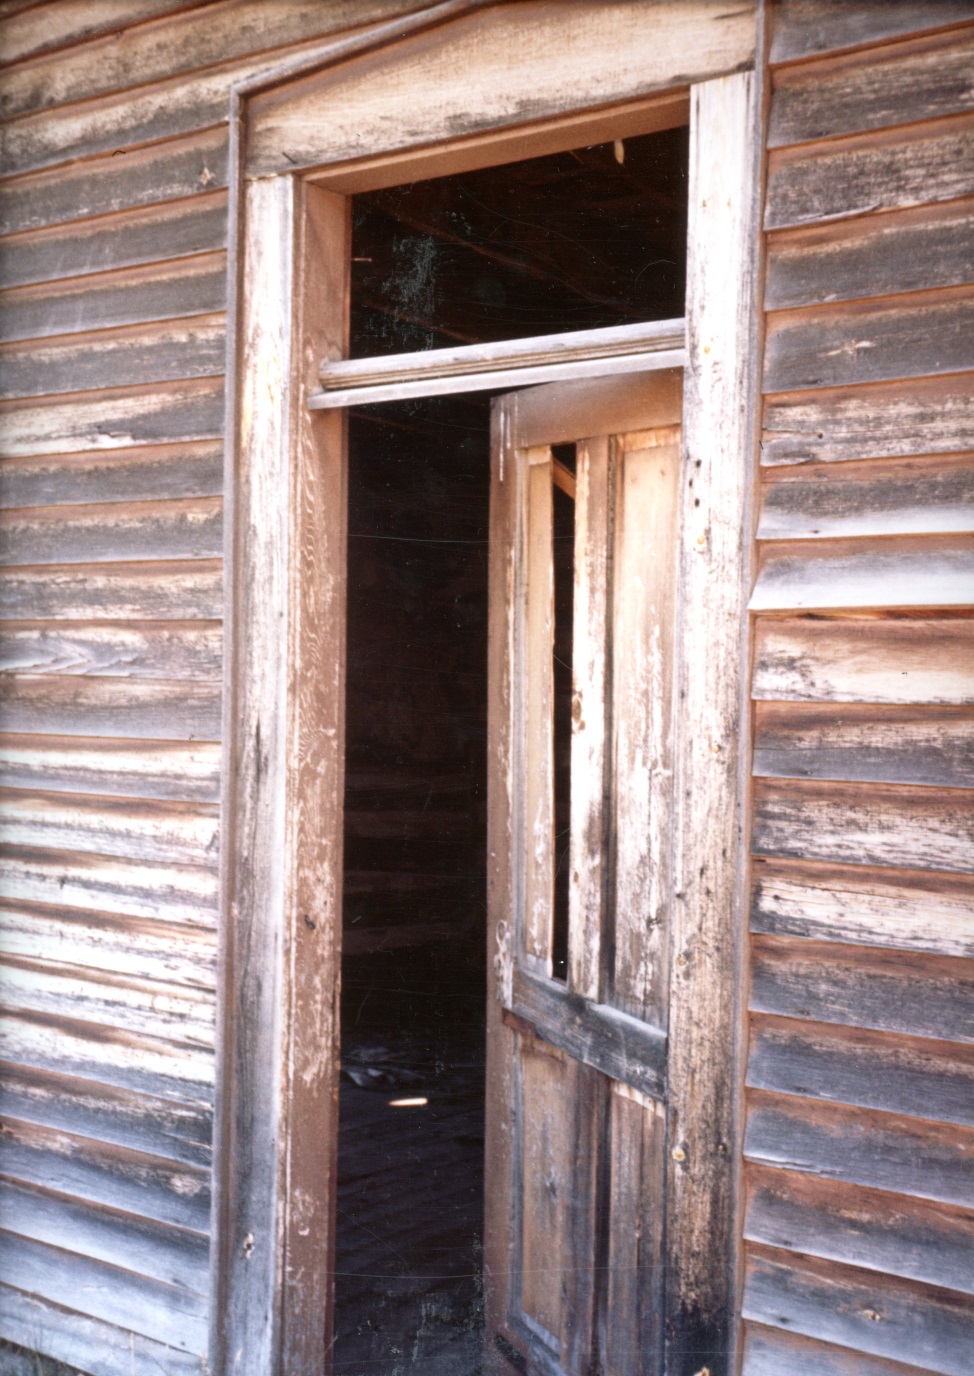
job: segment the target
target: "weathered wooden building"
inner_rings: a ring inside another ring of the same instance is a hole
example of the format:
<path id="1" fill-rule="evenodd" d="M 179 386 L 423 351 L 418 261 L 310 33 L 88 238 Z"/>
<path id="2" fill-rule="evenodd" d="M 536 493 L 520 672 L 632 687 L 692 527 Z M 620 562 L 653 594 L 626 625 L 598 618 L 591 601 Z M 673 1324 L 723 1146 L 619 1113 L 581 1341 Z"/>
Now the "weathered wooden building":
<path id="1" fill-rule="evenodd" d="M 0 466 L 3 693 L 0 721 L 0 1371 L 311 1376 L 327 1369 L 334 1341 L 339 1037 L 386 1003 L 388 1043 L 412 985 L 467 1047 L 485 1044 L 484 1352 L 494 1376 L 969 1376 L 974 1360 L 974 11 L 970 0 L 444 0 L 3 0 L 0 4 Z M 394 1111 L 382 1137 L 349 1139 L 349 1161 L 410 1137 Z M 454 1167 L 443 1153 L 428 1166 L 426 1214 Z M 385 1373 L 418 1369 L 390 1327 Z M 388 1208 L 391 1229 L 409 1230 L 409 1199 Z M 362 1371 L 339 1341 L 337 1370 Z"/>

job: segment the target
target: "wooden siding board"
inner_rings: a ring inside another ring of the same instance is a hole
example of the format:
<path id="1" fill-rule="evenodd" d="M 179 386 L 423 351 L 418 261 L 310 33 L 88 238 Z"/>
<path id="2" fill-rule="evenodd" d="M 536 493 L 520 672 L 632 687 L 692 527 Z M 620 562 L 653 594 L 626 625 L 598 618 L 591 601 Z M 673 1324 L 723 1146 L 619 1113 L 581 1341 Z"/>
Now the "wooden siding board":
<path id="1" fill-rule="evenodd" d="M 0 877 L 5 898 L 111 912 L 207 927 L 214 926 L 218 884 L 215 870 L 198 866 L 161 864 L 86 853 L 0 847 Z"/>
<path id="2" fill-rule="evenodd" d="M 137 797 L 219 802 L 220 748 L 216 742 L 161 742 L 69 736 L 51 737 L 11 734 L 0 735 L 0 787 L 34 789 L 104 796 Z"/>
<path id="3" fill-rule="evenodd" d="M 220 684 L 120 679 L 25 675 L 9 677 L 0 706 L 0 724 L 5 732 L 157 739 L 177 741 L 220 740 Z"/>
<path id="4" fill-rule="evenodd" d="M 774 65 L 832 52 L 860 47 L 943 27 L 969 22 L 974 18 L 974 7 L 969 0 L 899 0 L 893 4 L 851 3 L 847 0 L 780 0 L 775 8 L 769 59 Z"/>
<path id="5" fill-rule="evenodd" d="M 172 562 L 58 565 L 0 568 L 0 617 L 8 621 L 31 619 L 136 621 L 140 619 L 182 621 L 196 619 L 207 621 L 221 618 L 223 610 L 223 578 L 221 561 L 215 559 Z"/>
<path id="6" fill-rule="evenodd" d="M 222 498 L 216 497 L 145 502 L 29 509 L 23 508 L 0 515 L 0 531 L 3 540 L 0 561 L 5 566 L 107 562 L 218 558 L 222 547 Z"/>
<path id="7" fill-rule="evenodd" d="M 0 507 L 6 508 L 72 505 L 98 505 L 110 502 L 132 502 L 222 495 L 223 486 L 222 463 L 223 445 L 217 440 L 155 447 L 141 447 L 109 453 L 62 454 L 0 462 Z"/>
<path id="8" fill-rule="evenodd" d="M 895 608 L 966 607 L 974 603 L 974 539 L 964 535 L 938 538 L 901 538 L 868 543 L 851 540 L 809 543 L 767 543 L 760 549 L 758 574 L 749 605 L 752 611 L 857 608 Z"/>
<path id="9" fill-rule="evenodd" d="M 875 1357 L 750 1322 L 744 1325 L 744 1348 L 742 1376 L 782 1376 L 782 1372 L 800 1372 L 802 1376 L 929 1376 L 928 1371 L 922 1371 L 916 1367 Z"/>
<path id="10" fill-rule="evenodd" d="M 0 623 L 0 673 L 57 674 L 124 677 L 128 679 L 168 677 L 172 680 L 219 681 L 222 658 L 222 636 L 220 623 L 143 622 L 136 626 L 113 623 L 70 622 Z"/>
<path id="11" fill-rule="evenodd" d="M 4 15 L 0 31 L 0 58 L 5 65 L 26 61 L 55 49 L 62 49 L 79 44 L 103 34 L 114 33 L 146 19 L 171 14 L 203 4 L 209 0 L 61 0 L 55 12 L 48 7 L 36 6 L 32 0 L 18 8 L 29 10 L 27 14 Z"/>

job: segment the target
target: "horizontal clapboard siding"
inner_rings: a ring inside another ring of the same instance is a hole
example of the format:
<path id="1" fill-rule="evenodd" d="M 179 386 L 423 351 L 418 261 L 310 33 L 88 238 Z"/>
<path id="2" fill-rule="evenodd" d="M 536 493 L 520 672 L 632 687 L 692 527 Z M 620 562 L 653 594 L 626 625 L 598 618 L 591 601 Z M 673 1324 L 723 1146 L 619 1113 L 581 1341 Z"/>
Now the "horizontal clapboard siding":
<path id="1" fill-rule="evenodd" d="M 768 184 L 764 427 L 755 590 L 753 852 L 745 1195 L 744 1376 L 796 1371 L 815 1376 L 960 1376 L 974 1351 L 974 1046 L 974 714 L 974 368 L 969 321 L 974 260 L 971 64 L 974 6 L 837 4 L 832 0 L 781 0 L 773 24 Z"/>

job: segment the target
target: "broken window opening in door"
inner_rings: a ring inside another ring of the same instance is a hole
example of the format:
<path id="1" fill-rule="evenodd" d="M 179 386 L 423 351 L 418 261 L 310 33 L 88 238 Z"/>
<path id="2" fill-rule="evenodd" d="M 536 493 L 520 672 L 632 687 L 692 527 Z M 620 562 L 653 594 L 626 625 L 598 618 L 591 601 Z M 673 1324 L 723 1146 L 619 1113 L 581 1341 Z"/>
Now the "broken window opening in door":
<path id="1" fill-rule="evenodd" d="M 490 397 L 481 393 L 353 408 L 349 420 L 348 616 L 342 1057 L 336 1272 L 335 1374 L 428 1372 L 467 1376 L 480 1371 L 484 1033 L 486 985 L 486 653 Z M 678 129 L 355 197 L 350 356 L 363 357 L 681 316 L 685 266 L 687 130 Z M 552 975 L 564 981 L 567 968 L 574 549 L 574 444 L 552 450 L 554 896 L 551 937 Z"/>

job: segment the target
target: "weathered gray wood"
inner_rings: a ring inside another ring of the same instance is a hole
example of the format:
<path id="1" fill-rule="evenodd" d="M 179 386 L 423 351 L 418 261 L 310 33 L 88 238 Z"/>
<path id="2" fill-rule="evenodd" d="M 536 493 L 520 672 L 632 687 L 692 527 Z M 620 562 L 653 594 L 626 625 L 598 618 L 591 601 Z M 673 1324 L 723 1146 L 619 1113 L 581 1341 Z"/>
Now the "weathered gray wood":
<path id="1" fill-rule="evenodd" d="M 840 781 L 921 784 L 954 787 L 974 787 L 974 714 L 967 708 L 906 707 L 882 708 L 856 704 L 843 707 L 759 702 L 756 707 L 753 770 L 758 776 L 831 779 Z"/>
<path id="2" fill-rule="evenodd" d="M 969 117 L 940 121 L 906 132 L 897 130 L 855 137 L 823 151 L 773 152 L 769 160 L 765 228 L 770 230 L 823 220 L 951 200 L 974 193 L 974 144 Z"/>
<path id="3" fill-rule="evenodd" d="M 165 1284 L 139 1273 L 8 1232 L 0 1232 L 0 1281 L 56 1302 L 68 1297 L 76 1311 L 120 1325 L 130 1331 L 197 1355 L 206 1349 L 206 1299 L 179 1285 Z"/>
<path id="4" fill-rule="evenodd" d="M 147 502 L 25 509 L 4 513 L 0 521 L 2 540 L 0 559 L 5 566 L 127 561 L 135 559 L 208 559 L 219 557 L 222 545 L 222 501 L 221 497 Z"/>
<path id="5" fill-rule="evenodd" d="M 752 693 L 755 698 L 800 701 L 974 705 L 974 624 L 968 619 L 936 619 L 927 617 L 891 620 L 860 618 L 759 619 L 756 631 Z"/>
<path id="6" fill-rule="evenodd" d="M 969 1298 L 930 1289 L 896 1278 L 804 1258 L 798 1268 L 781 1252 L 756 1255 L 752 1249 L 744 1290 L 743 1313 L 746 1318 L 766 1323 L 778 1323 L 796 1331 L 866 1353 L 906 1361 L 940 1376 L 967 1376 L 974 1337 L 974 1305 Z"/>
<path id="7" fill-rule="evenodd" d="M 185 1353 L 42 1300 L 13 1287 L 0 1286 L 0 1324 L 4 1333 L 25 1348 L 35 1349 L 42 1333 L 45 1352 L 72 1368 L 81 1367 L 92 1376 L 131 1376 L 133 1359 L 172 1376 L 199 1376 L 200 1359 L 198 1354 Z"/>
<path id="8" fill-rule="evenodd" d="M 785 783 L 761 779 L 755 780 L 753 845 L 754 853 L 788 858 L 882 865 L 942 871 L 969 872 L 974 841 L 974 807 L 969 790 L 948 790 L 886 785 L 861 786 L 829 782 L 792 780 Z"/>
<path id="9" fill-rule="evenodd" d="M 222 127 L 128 152 L 122 157 L 107 156 L 30 176 L 9 185 L 0 185 L 0 235 L 86 219 L 115 211 L 154 204 L 226 187 L 228 138 L 226 129 Z"/>
<path id="10" fill-rule="evenodd" d="M 967 961 L 917 955 L 908 961 L 901 950 L 864 949 L 807 940 L 789 941 L 758 937 L 752 948 L 752 976 L 750 1005 L 755 1011 L 960 1042 L 974 1042 L 974 972 Z"/>
<path id="11" fill-rule="evenodd" d="M 768 147 L 774 147 L 882 129 L 972 110 L 974 102 L 969 76 L 974 57 L 974 35 L 964 30 L 864 54 L 857 53 L 828 62 L 805 64 L 777 74 L 769 119 Z"/>
<path id="12" fill-rule="evenodd" d="M 208 1105 L 174 1098 L 162 1098 L 109 1085 L 90 1078 L 71 1077 L 45 1070 L 35 1065 L 19 1066 L 3 1061 L 0 1079 L 0 1108 L 6 1117 L 136 1150 L 151 1156 L 209 1169 L 211 1162 L 212 1111 Z M 34 1183 L 49 1184 L 42 1179 Z"/>
<path id="13" fill-rule="evenodd" d="M 775 10 L 769 59 L 773 64 L 869 44 L 970 21 L 974 16 L 971 0 L 901 0 L 887 4 L 862 3 L 851 4 L 846 0 L 781 0 Z"/>
<path id="14" fill-rule="evenodd" d="M 7 402 L 0 410 L 0 455 L 10 458 L 183 441 L 211 439 L 220 435 L 222 427 L 223 391 L 221 379 L 200 379 L 136 388 L 115 393 L 111 391 L 88 392 L 65 400 Z"/>
<path id="15" fill-rule="evenodd" d="M 166 865 L 84 853 L 14 850 L 0 849 L 0 870 L 5 898 L 58 905 L 68 908 L 90 909 L 207 927 L 214 926 L 217 901 L 217 878 L 213 870 L 204 867 Z"/>
<path id="16" fill-rule="evenodd" d="M 214 313 L 225 310 L 226 268 L 224 252 L 212 253 L 110 272 L 89 274 L 55 286 L 46 282 L 7 291 L 0 298 L 0 339 L 7 343 Z M 73 385 L 49 386 L 48 391 L 81 391 L 85 383 L 79 382 Z M 123 386 L 124 379 L 104 381 L 96 376 L 94 386 Z M 39 357 L 55 368 L 57 355 L 39 351 Z"/>
<path id="17" fill-rule="evenodd" d="M 882 384 L 871 388 L 769 399 L 765 404 L 762 464 L 787 464 L 968 451 L 974 448 L 974 393 L 969 376 Z"/>
<path id="18" fill-rule="evenodd" d="M 62 2 L 56 15 L 28 0 L 18 8 L 34 12 L 3 17 L 0 33 L 0 54 L 5 65 L 84 42 L 99 35 L 123 29 L 155 16 L 169 14 L 201 4 L 205 0 L 67 0 Z"/>
<path id="19" fill-rule="evenodd" d="M 765 345 L 763 385 L 765 392 L 779 392 L 959 372 L 974 368 L 974 297 L 965 293 L 925 293 L 908 301 L 869 306 L 861 302 L 822 309 L 774 314 L 769 317 Z"/>
<path id="20" fill-rule="evenodd" d="M 752 930 L 771 934 L 962 957 L 974 957 L 974 934 L 968 917 L 974 898 L 974 882 L 967 876 L 908 874 L 896 875 L 877 869 L 759 861 L 754 866 L 754 886 L 751 919 Z"/>
<path id="21" fill-rule="evenodd" d="M 5 1232 L 67 1250 L 204 1296 L 207 1288 L 208 1249 L 206 1236 L 186 1229 L 177 1229 L 119 1211 L 82 1203 L 44 1189 L 6 1179 L 0 1200 L 0 1226 Z M 66 1290 L 58 1298 L 65 1298 Z"/>
<path id="22" fill-rule="evenodd" d="M 773 235 L 769 239 L 765 301 L 767 310 L 969 284 L 974 274 L 971 246 L 974 241 L 974 212 L 969 202 L 956 205 L 928 206 L 860 220 L 847 225 L 827 225 Z"/>
<path id="23" fill-rule="evenodd" d="M 62 677 L 52 676 L 11 676 L 4 689 L 0 712 L 0 725 L 4 732 L 81 735 L 170 740 L 220 740 L 220 684 L 183 682 L 179 683 Z"/>
<path id="24" fill-rule="evenodd" d="M 0 672 L 43 673 L 122 677 L 132 679 L 159 678 L 219 681 L 221 666 L 222 637 L 219 622 L 144 622 L 136 626 L 113 623 L 58 622 L 7 623 L 0 628 Z"/>
<path id="25" fill-rule="evenodd" d="M 190 743 L 112 740 L 94 737 L 66 737 L 10 734 L 0 737 L 0 785 L 9 788 L 40 788 L 98 795 L 178 799 L 214 802 L 219 800 L 220 749 L 217 743 L 203 742 Z"/>
<path id="26" fill-rule="evenodd" d="M 971 1294 L 974 1289 L 974 1272 L 970 1264 L 974 1238 L 974 1216 L 969 1211 L 831 1181 L 825 1182 L 794 1172 L 752 1167 L 748 1173 L 748 1198 L 744 1232 L 749 1240 Z"/>
<path id="27" fill-rule="evenodd" d="M 190 199 L 161 204 L 28 233 L 5 241 L 0 259 L 0 289 L 47 282 L 172 259 L 211 253 L 226 247 L 227 199 L 225 191 L 200 192 Z"/>
<path id="28" fill-rule="evenodd" d="M 747 1076 L 749 1087 L 880 1110 L 884 1112 L 974 1127 L 974 1047 L 863 1029 L 853 1029 L 753 1013 Z"/>
<path id="29" fill-rule="evenodd" d="M 957 457 L 927 456 L 908 460 L 835 465 L 831 464 L 766 469 L 758 531 L 758 539 L 820 539 L 849 536 L 931 535 L 974 531 L 974 458 L 965 455 Z"/>
<path id="30" fill-rule="evenodd" d="M 209 1172 L 183 1162 L 177 1163 L 124 1148 L 10 1119 L 0 1140 L 0 1166 L 5 1174 L 29 1184 L 39 1184 L 62 1193 L 121 1209 L 161 1222 L 205 1232 L 208 1224 Z"/>
<path id="31" fill-rule="evenodd" d="M 0 616 L 8 620 L 48 619 L 137 621 L 142 618 L 179 621 L 188 619 L 213 620 L 223 616 L 223 575 L 219 560 L 185 560 L 180 562 L 56 565 L 0 569 Z"/>
<path id="32" fill-rule="evenodd" d="M 48 847 L 181 864 L 216 865 L 218 841 L 218 807 L 212 803 L 100 798 L 61 793 L 34 793 L 18 789 L 0 790 L 0 827 L 6 845 L 34 848 Z"/>
<path id="33" fill-rule="evenodd" d="M 803 1376 L 925 1376 L 915 1367 L 852 1351 L 753 1323 L 744 1325 L 744 1350 L 742 1376 L 778 1376 L 787 1371 L 801 1372 Z"/>
<path id="34" fill-rule="evenodd" d="M 974 1133 L 967 1127 L 916 1118 L 905 1118 L 874 1110 L 752 1090 L 748 1096 L 749 1106 L 745 1150 L 748 1159 L 761 1164 L 799 1170 L 812 1175 L 971 1208 L 974 1204 L 974 1188 L 969 1165 Z"/>
<path id="35" fill-rule="evenodd" d="M 852 541 L 766 543 L 760 551 L 758 575 L 749 605 L 752 611 L 789 611 L 810 608 L 911 608 L 964 607 L 974 602 L 974 539 L 968 535 L 927 538 L 907 537 L 884 540 L 881 544 Z"/>
<path id="36" fill-rule="evenodd" d="M 143 447 L 106 454 L 92 453 L 68 456 L 60 455 L 0 462 L 0 505 L 4 508 L 188 498 L 221 495 L 223 486 L 222 468 L 223 448 L 218 440 L 150 448 Z"/>

